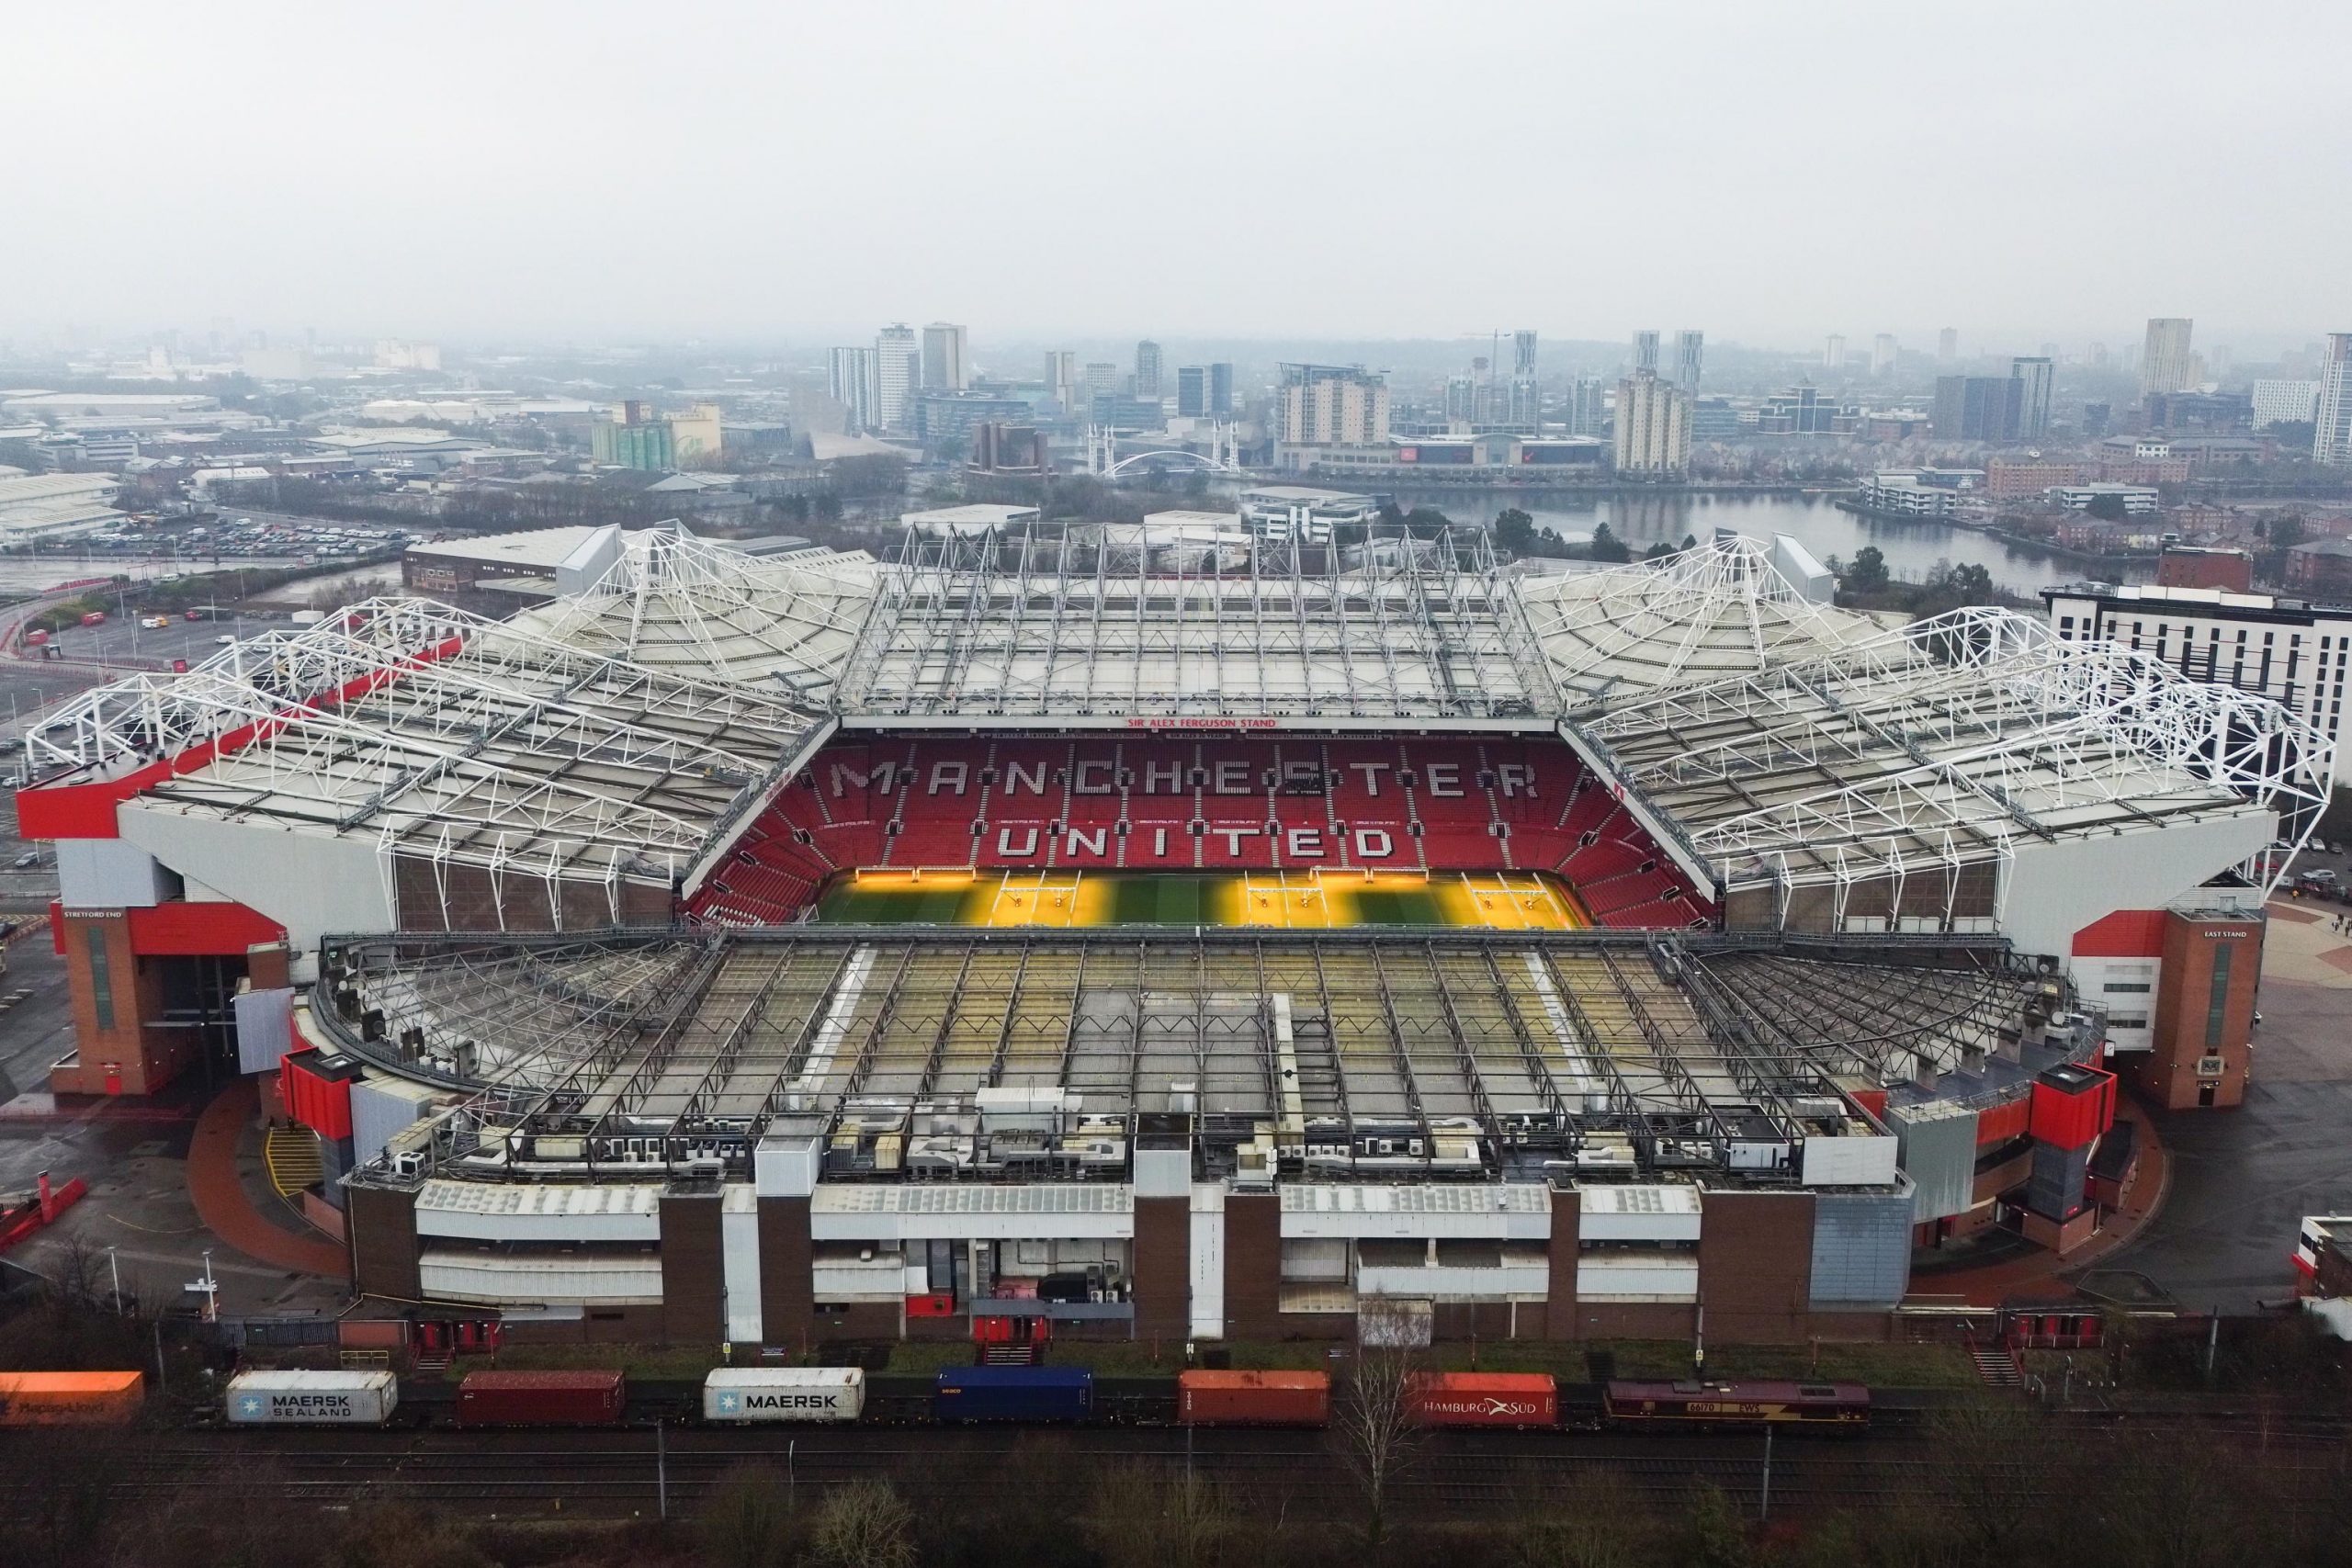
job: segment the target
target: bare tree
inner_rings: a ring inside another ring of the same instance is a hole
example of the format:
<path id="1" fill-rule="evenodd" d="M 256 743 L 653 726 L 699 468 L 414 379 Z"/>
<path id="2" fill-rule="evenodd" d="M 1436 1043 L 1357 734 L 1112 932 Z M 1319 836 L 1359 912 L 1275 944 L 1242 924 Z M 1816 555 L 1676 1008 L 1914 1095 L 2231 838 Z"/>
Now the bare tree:
<path id="1" fill-rule="evenodd" d="M 1359 1342 L 1355 1359 L 1335 1402 L 1330 1431 L 1340 1457 L 1355 1483 L 1364 1508 L 1364 1527 L 1368 1544 L 1376 1548 L 1385 1540 L 1391 1489 L 1417 1452 L 1422 1434 L 1414 1407 L 1419 1359 L 1414 1342 L 1420 1325 L 1400 1303 L 1380 1298 L 1363 1298 L 1358 1308 Z"/>
<path id="2" fill-rule="evenodd" d="M 797 1523 L 786 1481 L 772 1465 L 748 1464 L 734 1468 L 719 1478 L 699 1513 L 696 1532 L 712 1568 L 776 1568 L 792 1560 Z"/>
<path id="3" fill-rule="evenodd" d="M 831 1568 L 911 1568 L 918 1559 L 912 1512 L 886 1482 L 864 1479 L 835 1489 L 816 1508 L 810 1535 L 814 1560 Z"/>
<path id="4" fill-rule="evenodd" d="M 1107 1471 L 1095 1490 L 1093 1532 L 1096 1548 L 1107 1568 L 1216 1568 L 1238 1527 L 1232 1506 L 1221 1488 L 1189 1475 L 1159 1475 L 1140 1466 L 1121 1466 Z"/>

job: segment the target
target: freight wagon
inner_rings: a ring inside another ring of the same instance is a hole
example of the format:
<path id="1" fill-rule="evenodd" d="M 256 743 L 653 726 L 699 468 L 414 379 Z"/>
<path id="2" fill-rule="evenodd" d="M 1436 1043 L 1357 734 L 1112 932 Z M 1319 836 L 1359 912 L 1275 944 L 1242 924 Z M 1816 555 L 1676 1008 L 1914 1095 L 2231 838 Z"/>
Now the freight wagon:
<path id="1" fill-rule="evenodd" d="M 1330 1405 L 1330 1378 L 1322 1371 L 1305 1371 L 1194 1370 L 1178 1376 L 1178 1420 L 1187 1426 L 1275 1426 L 1320 1427 L 1328 1424 Z"/>
<path id="2" fill-rule="evenodd" d="M 1042 1366 L 982 1366 L 940 1371 L 935 1379 L 932 1416 L 942 1423 L 994 1421 L 1036 1423 L 1085 1422 L 1092 1412 L 1092 1375 L 1084 1369 Z"/>
<path id="3" fill-rule="evenodd" d="M 1555 1380 L 1544 1373 L 1418 1373 L 1411 1378 L 1407 1393 L 1409 1411 L 1418 1424 L 1439 1427 L 1521 1427 L 1557 1426 L 1558 1411 Z"/>
<path id="4" fill-rule="evenodd" d="M 70 1425 L 126 1425 L 136 1419 L 143 1401 L 143 1373 L 130 1371 L 0 1373 L 0 1427 Z"/>
<path id="5" fill-rule="evenodd" d="M 627 1394 L 625 1376 L 618 1371 L 486 1371 L 470 1372 L 460 1382 L 456 1407 L 458 1424 L 462 1427 L 534 1426 L 611 1426 L 622 1422 Z"/>
<path id="6" fill-rule="evenodd" d="M 387 1371 L 264 1371 L 242 1372 L 230 1380 L 225 1394 L 225 1414 L 232 1426 L 296 1424 L 382 1426 L 390 1420 L 399 1402 L 399 1382 Z"/>
<path id="7" fill-rule="evenodd" d="M 704 1420 L 713 1422 L 788 1421 L 793 1422 L 845 1422 L 857 1420 L 865 1409 L 865 1373 L 858 1368 L 820 1368 L 731 1369 L 714 1370 L 705 1381 L 701 1407 Z"/>
<path id="8" fill-rule="evenodd" d="M 1869 1424 L 1871 1410 L 1870 1390 L 1863 1385 L 1845 1383 L 1804 1383 L 1787 1382 L 1613 1382 L 1605 1386 L 1603 1416 L 1610 1424 L 1639 1427 L 1713 1427 L 1792 1425 L 1857 1429 Z"/>

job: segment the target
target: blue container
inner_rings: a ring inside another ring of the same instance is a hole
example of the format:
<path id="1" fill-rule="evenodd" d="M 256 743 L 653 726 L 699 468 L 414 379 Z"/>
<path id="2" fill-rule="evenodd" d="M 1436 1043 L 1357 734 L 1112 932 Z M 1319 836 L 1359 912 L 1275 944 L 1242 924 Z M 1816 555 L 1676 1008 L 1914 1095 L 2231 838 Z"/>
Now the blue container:
<path id="1" fill-rule="evenodd" d="M 933 1418 L 943 1422 L 1084 1422 L 1091 1413 L 1092 1376 L 1086 1369 L 1032 1366 L 974 1366 L 940 1371 L 935 1380 Z"/>

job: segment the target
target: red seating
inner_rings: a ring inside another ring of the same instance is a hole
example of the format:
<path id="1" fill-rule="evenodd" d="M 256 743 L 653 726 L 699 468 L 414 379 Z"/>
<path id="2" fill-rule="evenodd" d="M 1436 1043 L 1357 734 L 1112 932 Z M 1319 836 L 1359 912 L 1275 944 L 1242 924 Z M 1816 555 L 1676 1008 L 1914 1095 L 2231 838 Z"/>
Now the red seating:
<path id="1" fill-rule="evenodd" d="M 1568 878 L 1595 919 L 1609 926 L 1679 925 L 1712 914 L 1607 789 L 1593 782 L 1567 745 L 1544 737 L 1264 739 L 1104 733 L 991 739 L 969 736 L 841 740 L 822 750 L 746 827 L 689 908 L 715 921 L 777 923 L 793 919 L 832 874 L 865 866 L 1107 867 L 1224 870 L 1324 867 L 1456 870 L 1552 869 Z"/>

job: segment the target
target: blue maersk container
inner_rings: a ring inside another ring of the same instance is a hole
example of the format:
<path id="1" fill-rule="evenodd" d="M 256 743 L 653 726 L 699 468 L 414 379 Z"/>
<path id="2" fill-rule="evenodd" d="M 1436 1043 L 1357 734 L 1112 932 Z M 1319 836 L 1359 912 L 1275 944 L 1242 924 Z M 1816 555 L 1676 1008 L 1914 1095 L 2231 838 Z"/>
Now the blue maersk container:
<path id="1" fill-rule="evenodd" d="M 1090 1416 L 1092 1376 L 1086 1369 L 1037 1366 L 974 1366 L 943 1371 L 936 1375 L 933 1417 L 942 1422 L 1008 1421 L 1038 1422 L 1082 1422 Z"/>

